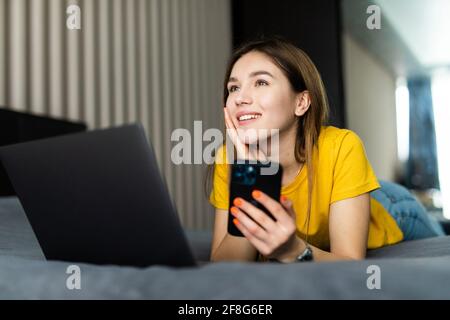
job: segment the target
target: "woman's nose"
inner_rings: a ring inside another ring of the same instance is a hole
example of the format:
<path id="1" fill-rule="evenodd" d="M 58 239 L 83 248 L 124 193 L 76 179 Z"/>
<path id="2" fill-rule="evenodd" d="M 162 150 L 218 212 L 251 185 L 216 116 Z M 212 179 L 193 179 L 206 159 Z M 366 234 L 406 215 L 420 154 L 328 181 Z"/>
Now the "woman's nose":
<path id="1" fill-rule="evenodd" d="M 247 90 L 245 90 L 241 89 L 238 94 L 235 101 L 237 106 L 240 106 L 244 104 L 250 104 L 252 103 L 252 99 L 250 94 L 249 94 Z"/>

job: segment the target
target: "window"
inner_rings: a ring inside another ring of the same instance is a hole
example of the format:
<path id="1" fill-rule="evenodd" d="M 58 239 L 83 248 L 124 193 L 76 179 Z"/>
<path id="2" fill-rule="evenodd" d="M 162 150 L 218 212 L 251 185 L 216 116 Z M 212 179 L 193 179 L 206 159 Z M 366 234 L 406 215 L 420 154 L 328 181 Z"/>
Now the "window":
<path id="1" fill-rule="evenodd" d="M 435 124 L 438 165 L 438 170 L 444 218 L 450 219 L 450 70 L 442 71 L 442 70 L 435 73 L 432 80 L 432 93 Z"/>

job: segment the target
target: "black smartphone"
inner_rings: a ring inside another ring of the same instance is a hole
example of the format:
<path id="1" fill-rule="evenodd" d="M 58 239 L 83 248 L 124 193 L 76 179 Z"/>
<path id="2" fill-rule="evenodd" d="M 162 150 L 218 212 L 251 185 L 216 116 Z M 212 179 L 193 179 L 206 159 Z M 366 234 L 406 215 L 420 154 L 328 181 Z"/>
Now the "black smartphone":
<path id="1" fill-rule="evenodd" d="M 281 165 L 272 163 L 263 163 L 259 162 L 255 163 L 246 162 L 244 163 L 235 163 L 231 165 L 230 196 L 229 200 L 228 225 L 228 233 L 234 236 L 239 236 L 243 237 L 243 235 L 233 223 L 234 218 L 230 211 L 230 210 L 233 205 L 233 201 L 237 196 L 251 203 L 263 211 L 274 220 L 274 218 L 268 210 L 252 197 L 252 192 L 255 190 L 260 190 L 275 200 L 279 201 L 281 189 L 282 169 Z M 279 168 L 274 172 L 273 168 Z"/>

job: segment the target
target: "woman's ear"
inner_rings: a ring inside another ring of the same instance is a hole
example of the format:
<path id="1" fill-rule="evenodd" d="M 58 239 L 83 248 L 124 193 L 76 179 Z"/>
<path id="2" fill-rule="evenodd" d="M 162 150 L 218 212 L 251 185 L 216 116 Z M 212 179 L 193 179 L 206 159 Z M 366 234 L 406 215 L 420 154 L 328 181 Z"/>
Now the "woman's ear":
<path id="1" fill-rule="evenodd" d="M 308 110 L 311 103 L 311 101 L 309 91 L 306 90 L 298 94 L 297 98 L 297 102 L 295 110 L 295 115 L 297 116 L 301 116 L 306 113 L 307 109 Z"/>

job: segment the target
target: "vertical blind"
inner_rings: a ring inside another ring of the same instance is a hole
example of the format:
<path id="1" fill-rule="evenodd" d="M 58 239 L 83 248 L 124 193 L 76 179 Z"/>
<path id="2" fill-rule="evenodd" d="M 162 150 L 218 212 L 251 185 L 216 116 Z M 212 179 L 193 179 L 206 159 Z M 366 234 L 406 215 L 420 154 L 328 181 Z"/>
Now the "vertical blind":
<path id="1" fill-rule="evenodd" d="M 227 59 L 231 50 L 230 9 L 229 0 L 4 0 L 0 0 L 0 106 L 20 111 L 57 118 L 87 122 L 89 129 L 104 128 L 138 121 L 142 123 L 155 150 L 159 164 L 184 226 L 191 229 L 205 229 L 210 227 L 213 219 L 212 210 L 207 202 L 203 191 L 204 165 L 174 165 L 170 158 L 172 146 L 176 143 L 171 141 L 171 133 L 178 128 L 187 128 L 193 135 L 193 122 L 201 119 L 203 128 L 222 128 L 221 87 Z M 81 10 L 81 30 L 67 28 L 66 21 L 70 14 L 66 13 L 67 6 L 77 4 Z"/>

